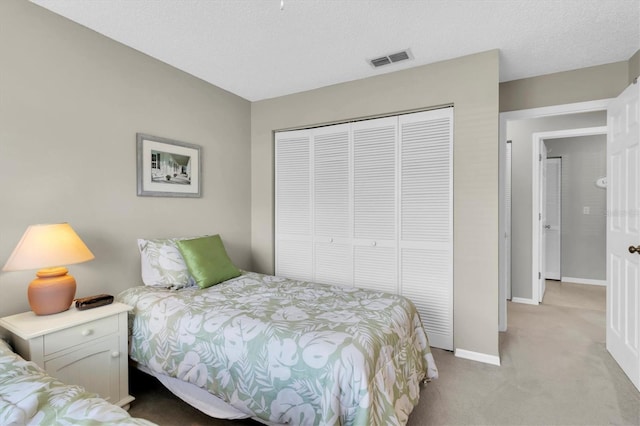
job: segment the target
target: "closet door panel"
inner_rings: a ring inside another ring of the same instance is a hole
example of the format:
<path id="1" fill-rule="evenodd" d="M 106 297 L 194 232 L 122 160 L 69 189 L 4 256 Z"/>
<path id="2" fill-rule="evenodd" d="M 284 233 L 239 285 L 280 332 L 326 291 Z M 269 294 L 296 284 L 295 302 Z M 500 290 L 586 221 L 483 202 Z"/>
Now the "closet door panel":
<path id="1" fill-rule="evenodd" d="M 397 234 L 396 213 L 397 205 L 396 188 L 397 116 L 353 123 L 353 203 L 354 285 L 358 287 L 394 293 L 398 292 L 397 261 Z"/>
<path id="2" fill-rule="evenodd" d="M 395 240 L 396 236 L 396 165 L 397 117 L 365 121 L 353 123 L 353 165 L 354 193 L 353 197 L 354 209 L 354 238 L 358 239 L 381 240 Z"/>
<path id="3" fill-rule="evenodd" d="M 452 294 L 449 286 L 451 282 L 450 259 L 447 251 L 416 248 L 402 248 L 400 256 L 400 267 L 402 271 L 402 295 L 408 298 L 415 304 L 428 335 L 431 346 L 451 350 L 453 349 Z"/>
<path id="4" fill-rule="evenodd" d="M 442 113 L 452 109 L 441 110 L 401 117 L 400 129 L 401 155 L 401 195 L 400 209 L 401 213 L 401 241 L 451 242 L 451 225 L 452 183 L 451 165 L 452 118 Z"/>
<path id="5" fill-rule="evenodd" d="M 339 237 L 346 238 L 350 236 L 350 198 L 351 194 L 350 169 L 350 124 L 314 129 L 313 144 L 314 160 L 314 235 L 334 238 Z"/>
<path id="6" fill-rule="evenodd" d="M 310 139 L 308 135 L 296 137 L 296 132 L 292 135 L 280 134 L 280 138 L 276 142 L 276 166 L 278 170 L 276 182 L 277 213 L 276 224 L 279 234 L 288 235 L 311 235 L 311 206 L 309 157 L 310 153 Z"/>
<path id="7" fill-rule="evenodd" d="M 276 170 L 275 187 L 276 198 L 275 215 L 275 267 L 277 275 L 298 279 L 312 279 L 313 275 L 312 231 L 310 149 L 311 139 L 308 131 L 277 132 L 275 143 L 275 166 Z"/>
<path id="8" fill-rule="evenodd" d="M 276 275 L 298 280 L 309 281 L 313 281 L 313 256 L 311 243 L 307 240 L 303 240 L 285 239 L 283 238 L 277 241 L 276 264 Z"/>
<path id="9" fill-rule="evenodd" d="M 433 346 L 453 350 L 453 243 L 452 197 L 453 193 L 452 164 L 453 108 L 439 110 L 407 115 L 399 117 L 400 159 L 400 233 L 399 237 L 400 259 L 400 293 L 415 303 Z"/>
<path id="10" fill-rule="evenodd" d="M 354 283 L 355 287 L 363 288 L 391 293 L 397 293 L 397 259 L 395 247 L 365 246 L 356 246 L 354 249 Z"/>
<path id="11" fill-rule="evenodd" d="M 353 287 L 353 269 L 352 248 L 350 242 L 345 241 L 339 242 L 328 240 L 321 242 L 316 241 L 315 248 L 315 276 L 314 281 L 321 283 L 349 287 Z"/>
<path id="12" fill-rule="evenodd" d="M 314 230 L 314 280 L 321 283 L 348 286 L 353 286 L 353 278 L 351 244 L 351 191 L 350 152 L 351 130 L 350 123 L 313 129 L 313 180 Z"/>

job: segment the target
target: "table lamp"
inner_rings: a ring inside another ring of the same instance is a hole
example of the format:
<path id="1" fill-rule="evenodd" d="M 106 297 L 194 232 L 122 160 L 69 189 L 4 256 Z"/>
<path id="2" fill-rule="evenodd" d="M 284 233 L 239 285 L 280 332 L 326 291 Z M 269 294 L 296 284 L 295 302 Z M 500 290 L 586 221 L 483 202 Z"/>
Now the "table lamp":
<path id="1" fill-rule="evenodd" d="M 94 259 L 94 256 L 68 223 L 42 224 L 29 226 L 4 266 L 2 271 L 13 271 L 33 269 L 38 269 L 37 276 L 28 286 L 28 298 L 31 309 L 37 315 L 47 315 L 62 312 L 68 310 L 74 300 L 76 289 L 76 282 L 74 277 L 68 274 L 67 268 L 61 265 L 76 264 Z"/>

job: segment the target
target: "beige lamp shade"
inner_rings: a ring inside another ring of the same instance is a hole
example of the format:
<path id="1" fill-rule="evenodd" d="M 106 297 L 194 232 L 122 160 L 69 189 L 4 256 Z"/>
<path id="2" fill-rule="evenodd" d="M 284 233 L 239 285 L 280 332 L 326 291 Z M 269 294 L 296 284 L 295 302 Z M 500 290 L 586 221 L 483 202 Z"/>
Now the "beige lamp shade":
<path id="1" fill-rule="evenodd" d="M 68 223 L 60 223 L 29 226 L 4 266 L 2 271 L 13 271 L 33 269 L 38 269 L 37 278 L 30 283 L 28 290 L 29 303 L 34 313 L 38 315 L 46 315 L 64 311 L 69 308 L 75 295 L 76 285 L 75 279 L 71 276 L 63 265 L 74 264 L 91 260 L 95 257 Z"/>
<path id="2" fill-rule="evenodd" d="M 58 224 L 42 224 L 29 226 L 3 268 L 3 271 L 12 271 L 47 268 L 52 267 L 80 263 L 96 258 L 68 223 L 60 223 Z"/>

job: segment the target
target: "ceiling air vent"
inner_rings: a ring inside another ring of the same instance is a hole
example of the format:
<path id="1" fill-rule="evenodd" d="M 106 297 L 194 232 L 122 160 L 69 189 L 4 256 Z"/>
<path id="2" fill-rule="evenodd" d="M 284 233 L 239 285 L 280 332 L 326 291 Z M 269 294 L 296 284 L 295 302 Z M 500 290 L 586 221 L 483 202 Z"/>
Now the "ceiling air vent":
<path id="1" fill-rule="evenodd" d="M 401 51 L 369 60 L 370 65 L 375 68 L 405 60 L 412 59 L 411 53 L 409 49 Z"/>

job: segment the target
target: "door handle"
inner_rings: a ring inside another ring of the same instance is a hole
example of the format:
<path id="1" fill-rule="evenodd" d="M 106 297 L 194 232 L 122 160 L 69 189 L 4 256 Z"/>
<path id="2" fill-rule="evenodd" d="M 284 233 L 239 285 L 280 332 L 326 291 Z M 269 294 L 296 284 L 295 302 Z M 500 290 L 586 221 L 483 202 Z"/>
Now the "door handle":
<path id="1" fill-rule="evenodd" d="M 633 253 L 637 253 L 640 254 L 640 245 L 636 246 L 638 247 L 630 246 L 629 245 L 628 251 L 633 254 Z"/>
<path id="2" fill-rule="evenodd" d="M 545 224 L 544 229 L 546 229 L 550 230 L 551 229 L 551 225 L 546 225 Z"/>

